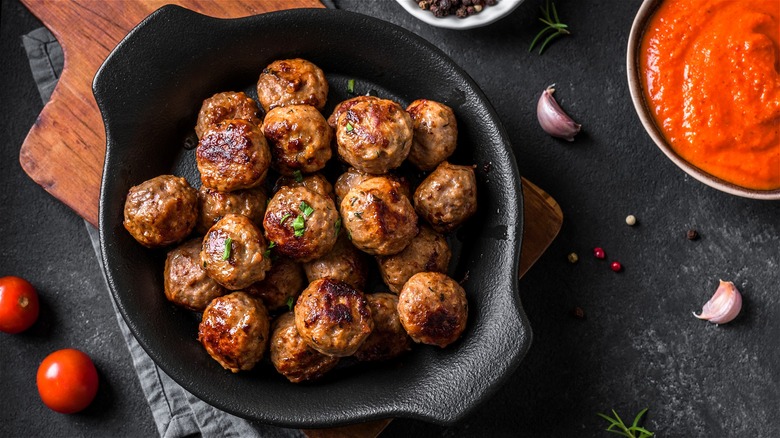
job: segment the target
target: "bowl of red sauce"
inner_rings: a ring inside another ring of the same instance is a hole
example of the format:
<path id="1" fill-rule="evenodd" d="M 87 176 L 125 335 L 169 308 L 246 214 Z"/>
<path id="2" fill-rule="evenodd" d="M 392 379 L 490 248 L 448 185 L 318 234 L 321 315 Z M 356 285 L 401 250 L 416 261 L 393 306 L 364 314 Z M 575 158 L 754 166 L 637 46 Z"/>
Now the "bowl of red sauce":
<path id="1" fill-rule="evenodd" d="M 647 132 L 663 152 L 678 166 L 694 178 L 721 191 L 748 198 L 780 200 L 780 3 L 776 0 L 645 0 L 637 13 L 628 41 L 627 68 L 630 92 L 637 112 Z"/>

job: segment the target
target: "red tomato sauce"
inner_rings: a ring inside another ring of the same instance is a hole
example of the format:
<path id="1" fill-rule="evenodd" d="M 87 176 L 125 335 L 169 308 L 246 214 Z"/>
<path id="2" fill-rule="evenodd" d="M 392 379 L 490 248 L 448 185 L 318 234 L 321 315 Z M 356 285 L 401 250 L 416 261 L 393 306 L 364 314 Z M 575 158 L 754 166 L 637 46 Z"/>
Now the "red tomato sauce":
<path id="1" fill-rule="evenodd" d="M 709 174 L 742 187 L 759 190 L 774 190 L 780 188 L 780 0 L 668 0 L 663 2 L 649 22 L 642 40 L 640 62 L 646 99 L 657 124 L 672 147 L 682 158 Z"/>

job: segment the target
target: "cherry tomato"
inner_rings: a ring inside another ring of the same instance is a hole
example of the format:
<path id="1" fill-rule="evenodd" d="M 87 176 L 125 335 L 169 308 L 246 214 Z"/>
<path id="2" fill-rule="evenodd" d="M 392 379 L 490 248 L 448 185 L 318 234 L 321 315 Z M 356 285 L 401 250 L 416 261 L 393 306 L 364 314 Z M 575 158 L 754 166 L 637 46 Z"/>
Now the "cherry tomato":
<path id="1" fill-rule="evenodd" d="M 57 412 L 68 414 L 78 412 L 86 408 L 95 397 L 98 389 L 98 376 L 96 368 L 88 355 L 76 349 L 62 349 L 52 353 L 44 359 L 38 369 L 37 376 L 37 387 L 42 400 L 46 406 Z"/>
<path id="2" fill-rule="evenodd" d="M 0 331 L 13 334 L 21 332 L 32 326 L 37 319 L 39 314 L 39 302 L 37 293 L 32 285 L 24 279 L 13 276 L 0 277 Z"/>

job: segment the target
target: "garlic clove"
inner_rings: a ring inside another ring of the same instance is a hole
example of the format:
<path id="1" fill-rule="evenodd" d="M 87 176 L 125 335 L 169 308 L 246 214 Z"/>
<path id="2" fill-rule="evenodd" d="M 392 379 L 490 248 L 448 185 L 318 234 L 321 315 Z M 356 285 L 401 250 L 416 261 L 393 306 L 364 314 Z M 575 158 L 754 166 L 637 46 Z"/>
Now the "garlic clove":
<path id="1" fill-rule="evenodd" d="M 731 282 L 725 282 L 721 280 L 719 286 L 711 299 L 705 303 L 700 314 L 693 313 L 695 317 L 717 324 L 723 324 L 732 321 L 740 312 L 742 305 L 742 297 L 735 285 Z"/>
<path id="2" fill-rule="evenodd" d="M 551 85 L 542 94 L 537 104 L 537 118 L 543 130 L 551 136 L 564 139 L 568 141 L 573 141 L 576 134 L 580 132 L 581 125 L 574 122 L 562 109 L 552 95 L 555 90 Z"/>

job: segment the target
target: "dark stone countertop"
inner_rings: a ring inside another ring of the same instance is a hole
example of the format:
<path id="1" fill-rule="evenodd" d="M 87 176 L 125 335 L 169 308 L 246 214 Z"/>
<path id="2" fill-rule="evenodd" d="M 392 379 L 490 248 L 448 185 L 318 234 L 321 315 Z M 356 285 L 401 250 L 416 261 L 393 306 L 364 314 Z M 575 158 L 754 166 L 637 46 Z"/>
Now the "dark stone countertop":
<path id="1" fill-rule="evenodd" d="M 394 420 L 382 436 L 526 436 L 531 437 L 606 436 L 606 422 L 595 415 L 614 408 L 625 419 L 648 407 L 646 427 L 663 436 L 775 436 L 780 429 L 780 349 L 775 347 L 780 334 L 775 318 L 780 316 L 780 202 L 753 201 L 721 193 L 686 176 L 660 152 L 642 128 L 629 98 L 625 68 L 626 40 L 640 1 L 607 2 L 556 0 L 561 19 L 569 24 L 574 35 L 555 41 L 541 57 L 526 50 L 541 25 L 536 21 L 541 0 L 526 0 L 511 16 L 486 28 L 455 32 L 431 27 L 406 14 L 395 2 L 336 1 L 337 6 L 379 17 L 409 29 L 437 45 L 472 76 L 492 102 L 509 133 L 522 174 L 550 193 L 560 204 L 566 218 L 559 238 L 520 283 L 520 294 L 534 331 L 534 342 L 524 361 L 497 394 L 461 423 L 448 429 L 411 420 Z M 18 166 L 19 147 L 42 107 L 19 37 L 41 25 L 17 0 L 2 0 L 0 15 L 0 100 L 3 104 L 0 186 L 0 274 L 26 277 L 38 288 L 42 301 L 42 317 L 30 332 L 13 336 L 0 333 L 0 436 L 153 436 L 156 431 L 122 339 L 82 220 L 32 182 Z M 49 352 L 68 346 L 89 351 L 100 371 L 102 384 L 97 401 L 83 413 L 69 416 L 52 413 L 40 403 L 35 384 L 36 367 Z M 535 114 L 536 100 L 544 87 L 556 83 L 556 99 L 584 127 L 574 144 L 555 140 L 540 131 Z M 731 324 L 716 327 L 691 316 L 713 294 L 719 278 L 734 281 L 744 294 L 744 312 Z M 608 262 L 597 260 L 590 255 L 595 245 L 606 249 Z M 626 269 L 618 275 L 609 269 L 609 260 L 619 260 Z M 684 237 L 689 228 L 697 229 L 702 238 L 691 242 Z M 623 222 L 628 213 L 636 216 L 640 224 L 630 228 Z M 569 264 L 565 256 L 574 250 L 580 256 L 579 264 Z M 584 309 L 584 320 L 571 316 L 575 306 Z"/>

